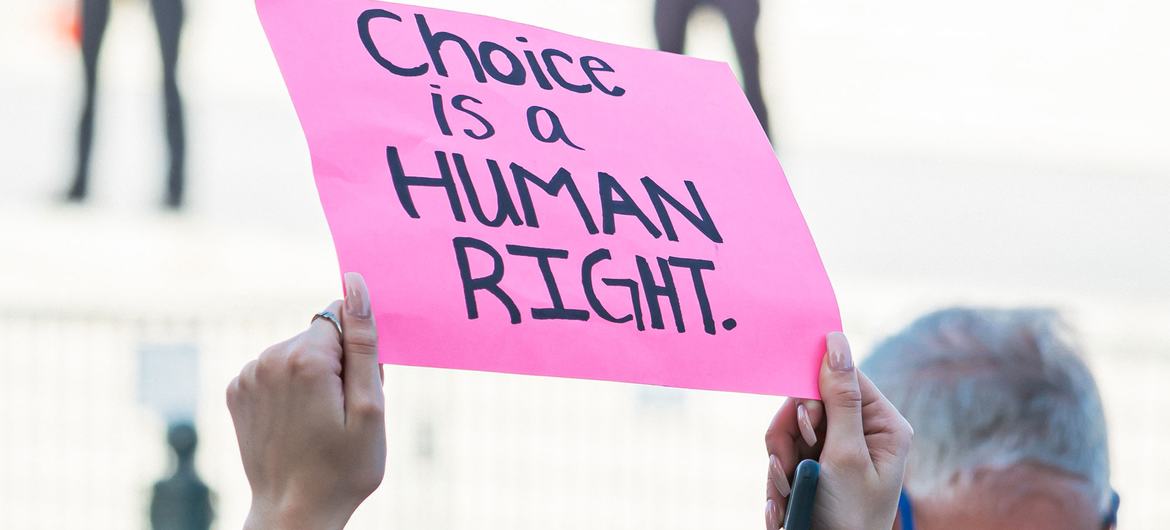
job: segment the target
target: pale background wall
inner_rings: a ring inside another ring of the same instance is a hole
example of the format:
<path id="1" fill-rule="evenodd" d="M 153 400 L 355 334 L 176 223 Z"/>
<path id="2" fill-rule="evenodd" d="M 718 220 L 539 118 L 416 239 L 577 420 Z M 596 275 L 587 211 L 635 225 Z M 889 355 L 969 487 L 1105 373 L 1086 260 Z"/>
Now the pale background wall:
<path id="1" fill-rule="evenodd" d="M 783 162 L 835 282 L 848 330 L 859 353 L 924 310 L 953 303 L 1051 305 L 1064 309 L 1080 329 L 1103 388 L 1113 435 L 1114 483 L 1123 496 L 1122 528 L 1160 528 L 1170 516 L 1170 461 L 1157 452 L 1170 438 L 1165 380 L 1170 374 L 1170 235 L 1170 32 L 1170 5 L 1156 0 L 993 0 L 981 2 L 766 0 L 760 32 L 766 86 Z M 331 243 L 314 193 L 303 138 L 248 0 L 191 0 L 181 76 L 188 103 L 192 209 L 179 216 L 158 212 L 163 158 L 153 29 L 145 1 L 117 0 L 103 58 L 92 205 L 74 209 L 54 203 L 72 166 L 73 127 L 81 86 L 77 52 L 53 32 L 53 14 L 70 2 L 0 0 L 0 291 L 0 528 L 132 528 L 144 526 L 149 485 L 167 469 L 162 421 L 135 403 L 136 352 L 143 343 L 193 343 L 200 349 L 200 470 L 217 493 L 221 529 L 240 526 L 249 498 L 221 392 L 240 365 L 268 344 L 291 334 L 339 291 Z M 602 383 L 391 367 L 388 372 L 392 468 L 384 486 L 356 515 L 352 528 L 741 528 L 759 525 L 765 468 L 761 433 L 780 399 Z M 575 2 L 445 0 L 432 5 L 491 14 L 625 45 L 652 46 L 649 2 L 610 0 Z M 706 58 L 734 59 L 721 19 L 704 12 L 692 22 L 691 51 Z"/>

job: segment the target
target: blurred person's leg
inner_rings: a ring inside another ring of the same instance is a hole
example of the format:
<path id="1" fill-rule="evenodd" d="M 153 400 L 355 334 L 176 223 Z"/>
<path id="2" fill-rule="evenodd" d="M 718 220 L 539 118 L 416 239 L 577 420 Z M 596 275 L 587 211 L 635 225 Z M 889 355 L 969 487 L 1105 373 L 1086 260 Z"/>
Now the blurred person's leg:
<path id="1" fill-rule="evenodd" d="M 110 0 L 83 0 L 81 4 L 81 42 L 84 72 L 85 91 L 78 131 L 77 166 L 73 182 L 66 197 L 71 200 L 83 200 L 87 194 L 93 137 L 98 62 L 100 50 L 110 11 Z"/>
<path id="2" fill-rule="evenodd" d="M 183 200 L 185 173 L 185 132 L 182 103 L 176 76 L 181 31 L 184 17 L 182 0 L 152 0 L 152 7 L 157 28 L 163 65 L 163 74 L 167 138 L 170 154 L 170 161 L 165 202 L 168 207 L 180 208 Z"/>
<path id="3" fill-rule="evenodd" d="M 760 13 L 760 0 L 717 0 L 717 4 L 724 13 L 730 26 L 733 42 L 742 71 L 744 91 L 764 130 L 770 135 L 768 114 L 763 95 L 760 71 L 760 55 L 756 37 L 756 29 Z"/>
<path id="4" fill-rule="evenodd" d="M 657 0 L 655 4 L 654 15 L 655 30 L 660 50 L 681 54 L 684 50 L 687 24 L 692 13 L 698 5 L 701 0 Z"/>

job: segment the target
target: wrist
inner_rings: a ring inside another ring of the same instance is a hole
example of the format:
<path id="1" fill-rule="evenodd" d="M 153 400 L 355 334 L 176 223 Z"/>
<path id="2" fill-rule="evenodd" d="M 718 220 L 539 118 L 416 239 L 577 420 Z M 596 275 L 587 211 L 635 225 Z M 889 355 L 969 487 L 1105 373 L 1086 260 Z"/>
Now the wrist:
<path id="1" fill-rule="evenodd" d="M 244 525 L 244 530 L 340 530 L 344 528 L 353 510 L 320 507 L 318 503 L 289 498 L 278 500 L 254 497 L 249 513 Z"/>

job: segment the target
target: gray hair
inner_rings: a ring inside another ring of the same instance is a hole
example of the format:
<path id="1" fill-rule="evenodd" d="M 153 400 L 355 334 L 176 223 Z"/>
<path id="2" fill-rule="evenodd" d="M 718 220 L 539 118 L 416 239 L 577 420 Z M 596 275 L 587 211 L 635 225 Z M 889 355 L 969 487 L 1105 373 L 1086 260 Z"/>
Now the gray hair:
<path id="1" fill-rule="evenodd" d="M 906 486 L 912 494 L 927 496 L 946 493 L 979 470 L 1002 469 L 1025 463 L 1044 465 L 1084 479 L 1105 511 L 1111 498 L 1106 426 L 1099 393 L 1091 373 L 1078 352 L 1069 329 L 1055 311 L 1043 309 L 1010 310 L 950 308 L 925 315 L 898 334 L 882 342 L 862 364 L 862 369 L 916 429 Z"/>

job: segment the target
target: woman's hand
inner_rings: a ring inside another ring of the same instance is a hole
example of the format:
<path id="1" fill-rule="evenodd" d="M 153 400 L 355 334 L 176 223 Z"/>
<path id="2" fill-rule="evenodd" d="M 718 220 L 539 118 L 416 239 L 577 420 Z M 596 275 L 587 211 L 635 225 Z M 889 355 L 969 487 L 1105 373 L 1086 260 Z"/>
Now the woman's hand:
<path id="1" fill-rule="evenodd" d="M 244 466 L 252 491 L 252 505 L 245 528 L 264 529 L 342 529 L 358 505 L 380 485 L 385 471 L 386 445 L 383 395 L 375 325 L 364 280 L 358 273 L 345 274 L 345 302 L 335 301 L 327 309 L 340 317 L 343 336 L 329 319 L 317 318 L 306 331 L 263 352 L 258 359 L 248 363 L 227 388 L 227 400 L 234 422 Z"/>
<path id="2" fill-rule="evenodd" d="M 882 530 L 892 528 L 913 432 L 910 425 L 864 374 L 855 368 L 848 342 L 841 332 L 827 335 L 827 352 L 821 366 L 819 386 L 823 402 L 788 400 L 775 415 L 765 437 L 769 458 L 767 496 L 765 515 L 768 530 L 778 530 L 790 490 L 789 480 L 800 460 L 807 458 L 819 459 L 821 471 L 813 516 L 813 528 L 820 530 Z M 823 414 L 828 425 L 818 429 Z"/>

